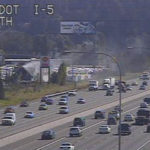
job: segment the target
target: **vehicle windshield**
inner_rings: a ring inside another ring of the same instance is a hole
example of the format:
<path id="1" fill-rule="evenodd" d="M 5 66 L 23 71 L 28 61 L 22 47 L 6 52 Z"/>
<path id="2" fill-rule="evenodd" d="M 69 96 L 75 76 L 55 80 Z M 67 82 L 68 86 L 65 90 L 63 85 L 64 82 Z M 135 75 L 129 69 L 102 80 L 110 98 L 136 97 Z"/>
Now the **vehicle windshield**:
<path id="1" fill-rule="evenodd" d="M 25 112 L 28 114 L 34 114 L 31 112 Z"/>
<path id="2" fill-rule="evenodd" d="M 12 119 L 12 117 L 7 117 L 7 116 L 2 119 Z"/>

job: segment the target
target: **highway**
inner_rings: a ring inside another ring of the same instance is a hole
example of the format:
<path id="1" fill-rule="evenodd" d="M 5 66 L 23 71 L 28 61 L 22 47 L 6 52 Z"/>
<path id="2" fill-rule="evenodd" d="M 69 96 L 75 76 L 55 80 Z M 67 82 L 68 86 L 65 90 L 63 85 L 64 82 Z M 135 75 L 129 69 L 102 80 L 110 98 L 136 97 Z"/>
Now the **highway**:
<path id="1" fill-rule="evenodd" d="M 59 97 L 54 98 L 56 101 L 54 105 L 49 106 L 49 109 L 45 111 L 38 111 L 39 101 L 31 103 L 29 108 L 21 108 L 17 107 L 16 110 L 17 117 L 17 121 L 16 125 L 12 127 L 4 126 L 0 126 L 0 138 L 2 138 L 34 127 L 43 124 L 57 120 L 68 116 L 97 107 L 103 105 L 110 103 L 114 101 L 118 100 L 118 95 L 120 94 L 116 93 L 112 96 L 105 96 L 105 91 L 88 92 L 87 90 L 78 91 L 78 95 L 75 97 L 71 97 L 69 104 L 70 109 L 70 113 L 66 115 L 58 114 L 59 106 L 57 105 Z M 72 122 L 67 123 L 62 125 L 55 128 L 56 134 L 56 139 L 48 141 L 39 140 L 41 133 L 29 137 L 8 145 L 4 147 L 0 148 L 0 149 L 7 150 L 11 149 L 16 150 L 23 150 L 32 149 L 30 150 L 50 149 L 54 150 L 59 148 L 60 144 L 64 141 L 69 141 L 75 145 L 76 149 L 81 150 L 95 150 L 102 149 L 107 150 L 112 149 L 117 150 L 117 140 L 118 136 L 114 134 L 117 134 L 116 126 L 112 126 L 112 133 L 108 135 L 103 135 L 97 134 L 99 125 L 101 124 L 105 124 L 105 120 L 97 120 L 93 119 L 93 115 L 86 118 L 87 125 L 83 129 L 83 136 L 78 138 L 72 138 L 68 137 L 69 127 L 72 126 Z M 129 136 L 124 136 L 122 139 L 122 145 L 123 149 L 131 148 L 136 150 L 146 142 L 150 139 L 149 134 L 145 133 L 145 126 L 133 126 L 133 133 Z M 134 114 L 137 110 L 142 98 L 123 104 L 124 113 L 126 112 L 130 112 Z M 127 93 L 123 93 L 123 98 L 128 97 L 142 92 L 138 90 L 139 86 L 138 87 L 134 87 L 132 91 L 128 91 Z M 23 118 L 26 111 L 28 111 L 30 110 L 36 113 L 36 118 L 32 119 L 25 119 Z M 82 105 L 76 104 L 76 100 L 81 97 L 87 99 L 87 103 Z M 111 110 L 108 108 L 107 112 Z M 133 142 L 137 144 L 133 144 Z"/>

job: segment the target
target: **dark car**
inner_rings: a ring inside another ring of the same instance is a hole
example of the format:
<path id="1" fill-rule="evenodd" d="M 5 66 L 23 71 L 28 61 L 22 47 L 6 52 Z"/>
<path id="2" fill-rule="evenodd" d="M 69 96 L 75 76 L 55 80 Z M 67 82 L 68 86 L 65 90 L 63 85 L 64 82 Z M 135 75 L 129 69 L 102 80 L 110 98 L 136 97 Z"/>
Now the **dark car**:
<path id="1" fill-rule="evenodd" d="M 85 118 L 83 117 L 76 117 L 78 118 L 74 118 L 73 125 L 74 126 L 85 126 Z"/>
<path id="2" fill-rule="evenodd" d="M 96 120 L 97 119 L 99 118 L 102 119 L 106 118 L 105 117 L 105 111 L 101 110 L 97 110 L 94 115 Z"/>
<path id="3" fill-rule="evenodd" d="M 107 124 L 110 125 L 116 125 L 117 123 L 117 119 L 114 117 L 109 117 L 107 120 Z"/>
<path id="4" fill-rule="evenodd" d="M 28 107 L 29 105 L 27 101 L 23 101 L 22 103 L 21 101 L 20 107 Z"/>
<path id="5" fill-rule="evenodd" d="M 150 133 L 150 124 L 148 124 L 146 130 L 146 132 Z"/>
<path id="6" fill-rule="evenodd" d="M 135 118 L 135 124 L 138 125 L 145 125 L 149 123 L 149 118 L 147 118 L 144 116 L 139 116 Z"/>
<path id="7" fill-rule="evenodd" d="M 47 99 L 46 99 L 45 103 L 48 105 L 52 105 L 54 102 L 54 100 L 49 98 Z"/>
<path id="8" fill-rule="evenodd" d="M 121 135 L 126 135 L 127 133 L 127 135 L 131 134 L 131 125 L 127 123 L 122 123 L 120 124 L 122 125 L 118 126 L 118 134 L 121 133 Z"/>
<path id="9" fill-rule="evenodd" d="M 45 96 L 41 98 L 41 102 L 46 102 L 47 98 L 47 96 Z"/>
<path id="10" fill-rule="evenodd" d="M 148 82 L 147 81 L 143 81 L 142 85 L 147 86 L 148 84 Z"/>
<path id="11" fill-rule="evenodd" d="M 150 104 L 150 97 L 146 97 L 146 99 L 145 97 L 143 101 L 147 103 L 148 104 Z"/>
<path id="12" fill-rule="evenodd" d="M 9 113 L 15 113 L 15 110 L 13 106 L 10 106 L 6 108 L 4 112 L 4 114 Z"/>
<path id="13" fill-rule="evenodd" d="M 106 92 L 106 96 L 112 96 L 113 95 L 113 91 L 110 89 L 109 88 Z"/>
<path id="14" fill-rule="evenodd" d="M 47 130 L 43 132 L 41 136 L 41 138 L 42 140 L 53 139 L 55 138 L 55 131 L 51 130 Z"/>

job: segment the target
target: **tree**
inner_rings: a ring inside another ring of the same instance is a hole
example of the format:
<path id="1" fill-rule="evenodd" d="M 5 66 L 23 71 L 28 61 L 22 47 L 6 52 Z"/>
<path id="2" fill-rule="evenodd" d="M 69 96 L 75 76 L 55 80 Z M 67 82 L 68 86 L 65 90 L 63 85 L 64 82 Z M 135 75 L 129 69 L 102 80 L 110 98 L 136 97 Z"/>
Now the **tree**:
<path id="1" fill-rule="evenodd" d="M 64 85 L 66 81 L 66 65 L 63 63 L 62 63 L 59 68 L 58 73 L 58 82 L 60 85 Z"/>
<path id="2" fill-rule="evenodd" d="M 53 72 L 51 76 L 51 82 L 55 84 L 59 83 L 58 82 L 58 76 L 57 72 Z"/>
<path id="3" fill-rule="evenodd" d="M 4 99 L 5 97 L 4 89 L 3 84 L 1 77 L 0 78 L 0 99 Z"/>

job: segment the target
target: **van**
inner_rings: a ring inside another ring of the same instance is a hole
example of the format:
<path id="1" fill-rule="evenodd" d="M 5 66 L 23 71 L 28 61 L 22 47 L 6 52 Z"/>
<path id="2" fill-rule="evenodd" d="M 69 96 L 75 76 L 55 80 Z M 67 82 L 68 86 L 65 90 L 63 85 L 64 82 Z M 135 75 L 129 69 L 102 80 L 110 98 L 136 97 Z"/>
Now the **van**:
<path id="1" fill-rule="evenodd" d="M 85 118 L 83 117 L 76 117 L 78 118 L 74 118 L 73 125 L 74 126 L 85 126 Z"/>
<path id="2" fill-rule="evenodd" d="M 6 112 L 5 117 L 13 117 L 11 118 L 15 121 L 13 122 L 16 122 L 16 114 L 14 113 L 7 113 Z"/>

